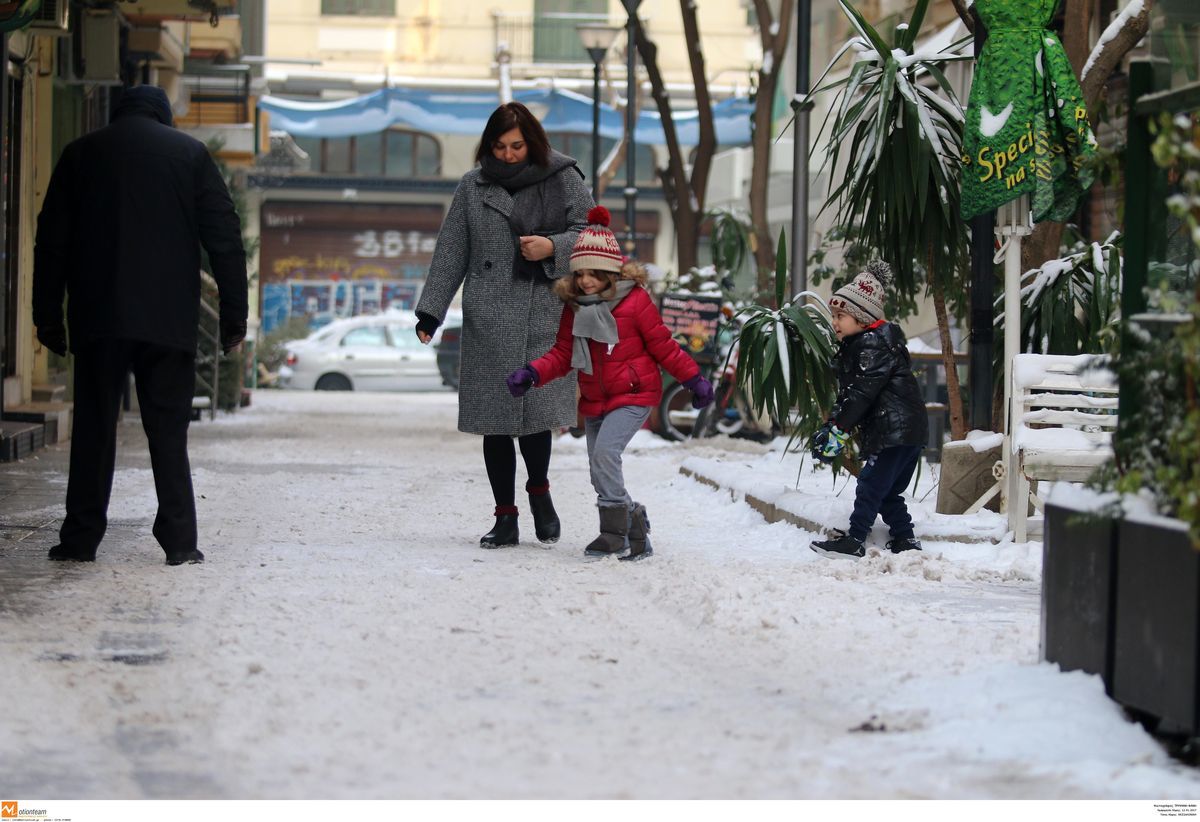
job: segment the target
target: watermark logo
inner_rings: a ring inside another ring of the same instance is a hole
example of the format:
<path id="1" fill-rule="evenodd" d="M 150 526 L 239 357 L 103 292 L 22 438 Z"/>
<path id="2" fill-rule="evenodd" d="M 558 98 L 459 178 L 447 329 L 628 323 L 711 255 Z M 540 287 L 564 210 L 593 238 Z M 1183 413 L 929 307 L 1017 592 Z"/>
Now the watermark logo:
<path id="1" fill-rule="evenodd" d="M 0 818 L 7 819 L 14 819 L 18 818 L 18 803 L 15 801 L 0 801 Z"/>

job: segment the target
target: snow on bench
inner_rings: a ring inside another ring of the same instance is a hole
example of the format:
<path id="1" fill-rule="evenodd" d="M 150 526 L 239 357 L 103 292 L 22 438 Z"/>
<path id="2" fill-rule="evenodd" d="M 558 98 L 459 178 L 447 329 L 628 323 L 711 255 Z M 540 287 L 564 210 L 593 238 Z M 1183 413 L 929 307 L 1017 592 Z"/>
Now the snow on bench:
<path id="1" fill-rule="evenodd" d="M 1078 356 L 1019 354 L 1013 363 L 1012 462 L 1016 473 L 1014 498 L 1009 502 L 1015 542 L 1026 541 L 1028 502 L 1040 511 L 1045 507 L 1035 490 L 1037 481 L 1083 482 L 1113 457 L 1112 436 L 1117 424 L 1118 388 L 1115 375 L 1098 365 L 1095 355 Z"/>

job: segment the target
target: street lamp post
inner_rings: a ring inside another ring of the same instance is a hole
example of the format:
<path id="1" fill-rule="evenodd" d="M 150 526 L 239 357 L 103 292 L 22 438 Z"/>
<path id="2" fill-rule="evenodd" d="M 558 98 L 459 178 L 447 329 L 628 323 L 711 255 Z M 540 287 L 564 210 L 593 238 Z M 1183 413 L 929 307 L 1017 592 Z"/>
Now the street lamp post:
<path id="1" fill-rule="evenodd" d="M 593 111 L 591 177 L 593 198 L 598 204 L 599 198 L 598 176 L 600 157 L 600 69 L 604 58 L 619 32 L 619 28 L 597 23 L 584 23 L 576 26 L 582 44 L 593 61 Z"/>

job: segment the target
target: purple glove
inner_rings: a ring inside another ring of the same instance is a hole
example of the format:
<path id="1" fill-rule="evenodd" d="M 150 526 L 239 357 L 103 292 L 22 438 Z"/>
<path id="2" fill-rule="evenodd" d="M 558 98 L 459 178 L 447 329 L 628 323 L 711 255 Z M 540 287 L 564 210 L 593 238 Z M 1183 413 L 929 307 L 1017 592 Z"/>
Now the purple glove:
<path id="1" fill-rule="evenodd" d="M 683 386 L 689 390 L 693 395 L 692 404 L 694 408 L 699 409 L 706 407 L 713 402 L 714 396 L 714 391 L 710 382 L 701 375 L 696 376 L 683 382 Z"/>
<path id="2" fill-rule="evenodd" d="M 522 397 L 538 380 L 538 375 L 536 371 L 532 366 L 526 365 L 516 370 L 506 378 L 506 384 L 511 395 L 516 398 Z"/>

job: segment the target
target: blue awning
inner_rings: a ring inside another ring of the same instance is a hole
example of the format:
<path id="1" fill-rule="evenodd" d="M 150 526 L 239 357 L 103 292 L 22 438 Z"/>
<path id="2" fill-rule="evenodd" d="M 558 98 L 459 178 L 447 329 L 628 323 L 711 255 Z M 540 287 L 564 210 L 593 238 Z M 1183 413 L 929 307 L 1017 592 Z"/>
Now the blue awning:
<path id="1" fill-rule="evenodd" d="M 348 100 L 329 102 L 311 102 L 264 96 L 258 106 L 271 115 L 271 127 L 285 131 L 294 136 L 315 137 L 344 137 L 378 132 L 397 125 L 435 134 L 478 135 L 499 103 L 496 92 L 486 91 L 391 88 Z M 565 90 L 539 89 L 516 92 L 514 98 L 533 109 L 548 132 L 590 133 L 592 128 L 592 98 Z M 730 98 L 712 106 L 718 145 L 727 146 L 749 144 L 753 105 L 747 98 Z M 656 111 L 641 111 L 635 132 L 637 143 L 659 145 L 665 144 L 661 119 Z M 673 118 L 681 145 L 691 146 L 699 143 L 698 113 L 694 110 L 675 113 Z M 619 140 L 623 132 L 623 116 L 614 109 L 601 103 L 600 132 L 602 136 Z"/>

